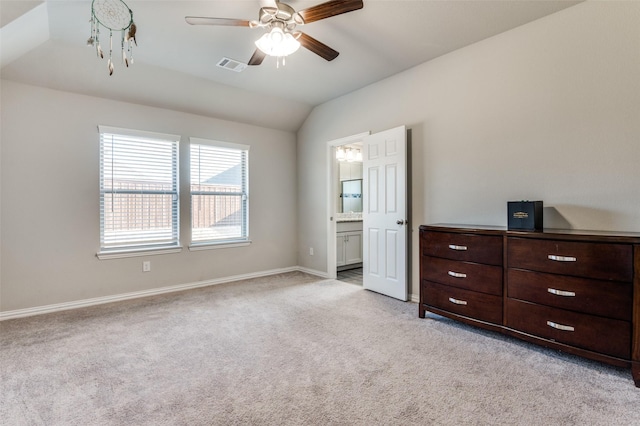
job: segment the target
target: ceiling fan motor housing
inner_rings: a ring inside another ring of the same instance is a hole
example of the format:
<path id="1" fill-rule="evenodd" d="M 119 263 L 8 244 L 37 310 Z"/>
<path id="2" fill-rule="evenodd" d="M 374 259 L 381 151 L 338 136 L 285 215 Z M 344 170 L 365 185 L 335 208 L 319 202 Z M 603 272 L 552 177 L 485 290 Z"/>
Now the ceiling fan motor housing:
<path id="1" fill-rule="evenodd" d="M 264 7 L 260 9 L 258 21 L 252 21 L 252 27 L 262 26 L 270 28 L 276 25 L 287 31 L 291 31 L 295 28 L 297 24 L 304 24 L 303 20 L 292 7 L 284 3 L 276 2 L 276 7 Z"/>

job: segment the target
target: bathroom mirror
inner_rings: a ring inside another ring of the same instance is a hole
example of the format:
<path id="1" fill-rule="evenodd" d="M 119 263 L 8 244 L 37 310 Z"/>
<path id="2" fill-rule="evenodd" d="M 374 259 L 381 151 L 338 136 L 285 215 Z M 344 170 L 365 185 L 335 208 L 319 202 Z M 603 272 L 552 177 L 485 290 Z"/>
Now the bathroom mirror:
<path id="1" fill-rule="evenodd" d="M 336 147 L 336 170 L 335 193 L 337 197 L 336 202 L 336 207 L 337 213 L 361 213 L 363 204 L 362 199 L 363 174 L 362 151 L 362 145 L 357 143 Z"/>
<path id="2" fill-rule="evenodd" d="M 342 213 L 349 213 L 362 212 L 362 179 L 356 179 L 354 180 L 345 180 L 341 182 L 341 187 Z"/>

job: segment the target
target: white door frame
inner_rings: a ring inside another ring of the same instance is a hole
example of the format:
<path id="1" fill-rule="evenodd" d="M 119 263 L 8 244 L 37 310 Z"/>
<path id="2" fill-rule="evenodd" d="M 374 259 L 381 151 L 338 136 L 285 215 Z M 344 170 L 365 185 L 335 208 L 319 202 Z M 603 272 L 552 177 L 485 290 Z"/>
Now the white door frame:
<path id="1" fill-rule="evenodd" d="M 372 133 L 368 131 L 334 140 L 327 142 L 327 174 L 328 178 L 327 193 L 327 273 L 328 277 L 334 279 L 337 277 L 336 241 L 336 222 L 334 218 L 336 211 L 336 187 L 335 182 L 339 171 L 335 155 L 335 147 L 363 141 L 364 138 Z"/>

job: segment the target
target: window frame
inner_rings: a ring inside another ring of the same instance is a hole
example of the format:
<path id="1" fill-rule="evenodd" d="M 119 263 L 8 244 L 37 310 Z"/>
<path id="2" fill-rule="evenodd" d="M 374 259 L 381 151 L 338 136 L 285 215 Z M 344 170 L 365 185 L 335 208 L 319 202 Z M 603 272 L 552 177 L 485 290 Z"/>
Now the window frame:
<path id="1" fill-rule="evenodd" d="M 100 248 L 97 254 L 98 259 L 108 259 L 171 253 L 179 253 L 182 249 L 180 242 L 180 145 L 181 136 L 175 135 L 98 125 L 99 139 L 99 197 L 100 223 L 99 242 Z M 103 138 L 105 134 L 117 135 L 126 138 L 140 138 L 173 143 L 171 161 L 172 191 L 144 190 L 122 190 L 104 189 L 103 184 L 104 165 L 103 148 Z M 118 193 L 162 194 L 171 194 L 174 198 L 171 209 L 171 232 L 172 240 L 168 242 L 154 244 L 154 243 L 125 244 L 110 247 L 104 244 L 105 238 L 105 195 Z"/>
<path id="2" fill-rule="evenodd" d="M 189 250 L 194 251 L 216 249 L 247 246 L 251 244 L 249 229 L 250 218 L 249 209 L 250 198 L 249 193 L 249 161 L 250 145 L 194 137 L 190 137 L 189 152 L 189 204 L 190 222 L 189 220 L 191 234 Z M 244 197 L 242 201 L 245 213 L 242 217 L 241 227 L 245 230 L 244 235 L 238 238 L 199 240 L 194 241 L 193 236 L 194 231 L 193 210 L 193 195 L 211 195 L 213 196 L 225 194 L 221 193 L 202 191 L 193 191 L 192 187 L 191 176 L 193 171 L 191 153 L 192 148 L 197 145 L 208 147 L 242 151 L 244 156 L 243 172 L 241 175 L 243 179 L 241 192 L 234 194 Z"/>

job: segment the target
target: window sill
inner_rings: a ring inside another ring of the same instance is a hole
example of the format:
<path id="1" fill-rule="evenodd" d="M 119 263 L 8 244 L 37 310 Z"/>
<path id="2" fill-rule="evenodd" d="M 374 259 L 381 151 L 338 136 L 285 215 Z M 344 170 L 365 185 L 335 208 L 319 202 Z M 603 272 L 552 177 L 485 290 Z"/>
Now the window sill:
<path id="1" fill-rule="evenodd" d="M 189 246 L 189 251 L 197 251 L 218 249 L 231 248 L 249 246 L 252 242 L 250 239 L 245 241 L 227 242 L 215 243 L 211 243 L 193 244 Z"/>
<path id="2" fill-rule="evenodd" d="M 182 251 L 182 247 L 178 246 L 179 247 L 173 247 L 142 249 L 130 249 L 102 251 L 97 253 L 96 255 L 98 259 L 103 260 L 134 257 L 156 255 L 178 253 Z"/>

